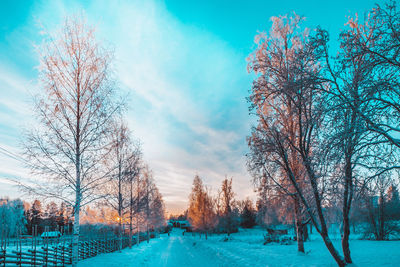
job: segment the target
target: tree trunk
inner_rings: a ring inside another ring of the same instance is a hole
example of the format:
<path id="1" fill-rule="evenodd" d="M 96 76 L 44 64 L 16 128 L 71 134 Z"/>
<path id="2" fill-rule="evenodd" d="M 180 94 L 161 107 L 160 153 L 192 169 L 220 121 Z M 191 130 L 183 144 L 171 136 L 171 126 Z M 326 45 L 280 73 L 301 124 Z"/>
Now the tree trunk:
<path id="1" fill-rule="evenodd" d="M 147 243 L 149 243 L 149 229 L 148 222 L 146 226 L 147 238 Z"/>
<path id="2" fill-rule="evenodd" d="M 123 198 L 122 200 L 121 183 L 121 169 L 119 172 L 119 179 L 118 184 L 119 182 L 118 200 L 118 235 L 119 233 L 118 240 L 118 249 L 120 253 L 122 249 L 122 208 L 123 202 L 122 204 Z"/>
<path id="3" fill-rule="evenodd" d="M 136 222 L 137 220 L 137 237 L 136 244 L 139 245 L 140 241 L 140 231 L 139 218 L 139 214 L 138 216 L 139 212 L 137 215 Z"/>
<path id="4" fill-rule="evenodd" d="M 309 240 L 309 234 L 307 224 L 303 224 L 303 240 L 304 242 Z"/>
<path id="5" fill-rule="evenodd" d="M 382 191 L 380 191 L 379 202 L 379 211 L 378 222 L 379 228 L 378 233 L 379 239 L 377 240 L 383 240 L 385 239 L 384 222 L 384 196 Z"/>
<path id="6" fill-rule="evenodd" d="M 301 209 L 299 200 L 297 195 L 293 197 L 294 201 L 295 219 L 296 231 L 297 241 L 297 245 L 298 251 L 304 253 L 304 249 L 303 230 L 303 224 L 301 216 Z"/>
<path id="7" fill-rule="evenodd" d="M 323 213 L 320 194 L 319 195 L 316 176 L 310 165 L 310 164 L 307 158 L 303 157 L 305 164 L 306 170 L 309 176 L 310 183 L 312 188 L 312 194 L 313 192 L 317 212 L 320 223 L 320 228 L 317 228 L 317 221 L 312 217 L 314 216 L 309 208 L 307 209 L 311 218 L 312 222 L 323 239 L 325 244 L 333 258 L 334 258 L 337 264 L 341 267 L 346 265 L 344 258 L 343 259 L 335 248 L 328 235 L 328 231 L 325 218 Z M 300 195 L 302 201 L 305 206 L 307 202 L 304 197 L 304 196 Z M 300 194 L 300 190 L 297 186 L 296 190 Z"/>
<path id="8" fill-rule="evenodd" d="M 350 252 L 349 242 L 350 228 L 349 220 L 348 215 L 345 217 L 343 217 L 343 228 L 342 245 L 342 249 L 344 254 L 345 260 L 348 263 L 352 263 Z"/>
<path id="9" fill-rule="evenodd" d="M 376 240 L 379 240 L 379 231 L 378 231 L 375 219 L 373 203 L 372 201 L 373 201 L 371 197 L 367 197 L 369 198 L 366 201 L 366 205 L 368 212 L 368 216 L 370 224 L 370 226 L 374 235 Z"/>
<path id="10" fill-rule="evenodd" d="M 76 181 L 75 196 L 74 219 L 73 229 L 72 252 L 72 266 L 75 267 L 77 266 L 79 258 L 79 244 L 80 220 L 81 196 L 81 158 L 79 142 L 80 140 L 79 134 L 80 124 L 80 119 L 78 115 L 77 119 L 77 130 L 75 159 Z M 79 115 L 79 101 L 78 103 L 78 113 Z"/>
<path id="11" fill-rule="evenodd" d="M 73 232 L 72 249 L 72 266 L 75 267 L 76 267 L 79 259 L 79 237 L 80 225 L 79 221 L 80 201 L 80 197 L 78 192 L 76 192 L 78 200 L 76 206 L 75 205 L 74 216 Z"/>
<path id="12" fill-rule="evenodd" d="M 342 224 L 343 228 L 342 241 L 342 249 L 346 263 L 352 263 L 350 251 L 349 241 L 350 229 L 350 221 L 349 217 L 353 194 L 352 175 L 352 170 L 351 157 L 346 155 L 345 174 L 344 188 L 343 215 L 343 219 Z M 351 154 L 349 151 L 347 154 Z"/>
<path id="13" fill-rule="evenodd" d="M 79 244 L 80 220 L 81 196 L 81 158 L 80 141 L 81 143 L 80 134 L 80 121 L 81 117 L 80 112 L 80 87 L 78 83 L 77 92 L 77 103 L 76 124 L 75 155 L 75 169 L 76 173 L 75 182 L 76 183 L 75 188 L 75 196 L 74 219 L 73 229 L 72 252 L 72 266 L 75 267 L 77 266 L 79 258 Z"/>
<path id="14" fill-rule="evenodd" d="M 137 207 L 136 214 L 137 232 L 137 237 L 136 244 L 139 245 L 140 241 L 140 228 L 139 219 L 140 201 L 140 181 L 138 176 L 137 187 Z"/>
<path id="15" fill-rule="evenodd" d="M 150 212 L 149 205 L 150 199 L 149 184 L 149 180 L 147 176 L 146 185 L 146 225 L 147 239 L 147 243 L 149 243 L 149 226 Z"/>
<path id="16" fill-rule="evenodd" d="M 129 220 L 130 218 L 129 225 L 129 248 L 132 248 L 132 232 L 133 214 L 133 180 L 132 178 L 130 185 L 130 213 Z"/>
<path id="17" fill-rule="evenodd" d="M 347 264 L 344 259 L 340 256 L 338 252 L 335 248 L 332 242 L 329 237 L 326 233 L 321 233 L 323 240 L 330 253 L 334 258 L 339 267 L 343 267 L 347 265 Z"/>

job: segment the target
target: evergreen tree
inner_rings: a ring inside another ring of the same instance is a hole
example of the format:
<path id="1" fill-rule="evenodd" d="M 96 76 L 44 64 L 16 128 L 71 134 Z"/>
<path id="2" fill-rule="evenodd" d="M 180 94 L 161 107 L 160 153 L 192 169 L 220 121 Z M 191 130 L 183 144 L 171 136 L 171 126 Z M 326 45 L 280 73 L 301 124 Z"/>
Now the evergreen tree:
<path id="1" fill-rule="evenodd" d="M 241 226 L 244 228 L 251 228 L 256 225 L 256 215 L 254 210 L 252 206 L 252 203 L 250 199 L 246 199 L 244 205 L 241 215 Z"/>
<path id="2" fill-rule="evenodd" d="M 39 234 L 43 230 L 41 224 L 43 219 L 43 215 L 42 204 L 40 201 L 40 200 L 35 199 L 33 203 L 31 208 L 30 215 L 30 224 L 32 228 L 30 231 L 33 235 L 33 233 L 32 229 L 36 227 Z"/>
<path id="3" fill-rule="evenodd" d="M 58 208 L 57 204 L 54 202 L 50 202 L 46 207 L 46 224 L 48 227 L 49 225 L 51 229 L 49 230 L 55 230 L 55 229 L 57 226 L 57 222 Z"/>

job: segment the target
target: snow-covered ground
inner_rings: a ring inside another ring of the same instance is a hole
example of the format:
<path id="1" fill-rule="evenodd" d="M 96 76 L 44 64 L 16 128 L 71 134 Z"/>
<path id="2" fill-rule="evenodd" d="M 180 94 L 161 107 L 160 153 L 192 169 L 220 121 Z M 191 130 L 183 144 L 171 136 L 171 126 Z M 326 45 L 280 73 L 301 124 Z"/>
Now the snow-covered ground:
<path id="1" fill-rule="evenodd" d="M 118 252 L 101 255 L 79 262 L 79 266 L 83 267 L 102 266 L 179 266 L 187 267 L 192 266 L 227 266 L 231 267 L 236 266 L 336 266 L 336 265 L 320 238 L 313 234 L 311 241 L 305 243 L 307 255 L 301 255 L 296 252 L 296 243 L 289 245 L 269 244 L 263 245 L 263 233 L 261 229 L 240 230 L 238 234 L 232 234 L 229 241 L 224 241 L 226 235 L 215 235 L 209 236 L 208 240 L 186 233 L 183 237 L 181 229 L 174 229 L 170 236 L 164 234 L 148 243 L 144 242 L 138 246 Z M 352 257 L 355 263 L 353 266 L 400 266 L 400 241 L 377 241 L 351 240 Z M 340 241 L 335 239 L 335 244 L 339 250 Z"/>

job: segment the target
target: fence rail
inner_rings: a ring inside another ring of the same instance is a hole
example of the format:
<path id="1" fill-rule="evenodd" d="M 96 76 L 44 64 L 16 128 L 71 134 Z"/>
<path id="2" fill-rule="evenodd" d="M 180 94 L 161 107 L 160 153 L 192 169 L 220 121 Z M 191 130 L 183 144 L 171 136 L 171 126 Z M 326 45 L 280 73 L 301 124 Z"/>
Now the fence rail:
<path id="1" fill-rule="evenodd" d="M 40 248 L 23 250 L 21 245 L 18 250 L 7 251 L 7 249 L 0 249 L 0 266 L 41 266 L 56 267 L 67 266 L 72 263 L 72 247 L 70 243 L 64 243 L 66 244 L 48 245 Z M 120 240 L 117 236 L 112 238 L 104 238 L 82 241 L 79 242 L 79 260 L 81 260 L 95 256 L 99 254 L 114 252 L 120 250 Z M 121 243 L 123 249 L 129 246 L 129 237 L 122 237 Z M 140 235 L 139 242 L 146 240 L 145 236 Z M 132 242 L 134 245 L 137 241 L 136 237 L 132 237 Z"/>

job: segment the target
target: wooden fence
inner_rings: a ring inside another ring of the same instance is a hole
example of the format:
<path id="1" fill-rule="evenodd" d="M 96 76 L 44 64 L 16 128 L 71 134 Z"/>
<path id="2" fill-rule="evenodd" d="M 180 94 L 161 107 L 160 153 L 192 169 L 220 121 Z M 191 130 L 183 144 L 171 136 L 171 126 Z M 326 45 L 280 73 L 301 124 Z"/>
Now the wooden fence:
<path id="1" fill-rule="evenodd" d="M 21 245 L 17 250 L 6 251 L 8 249 L 0 249 L 0 266 L 39 266 L 58 267 L 70 265 L 72 260 L 72 248 L 70 243 L 66 244 L 61 244 L 50 246 L 50 245 L 36 249 L 30 249 L 24 250 Z M 99 254 L 114 252 L 120 250 L 119 240 L 116 236 L 112 238 L 105 238 L 82 241 L 79 242 L 79 260 L 81 260 L 95 256 Z M 122 249 L 123 249 L 129 246 L 129 237 L 122 237 Z M 139 242 L 146 240 L 145 236 L 140 235 Z M 133 237 L 133 245 L 137 242 L 136 237 Z"/>

